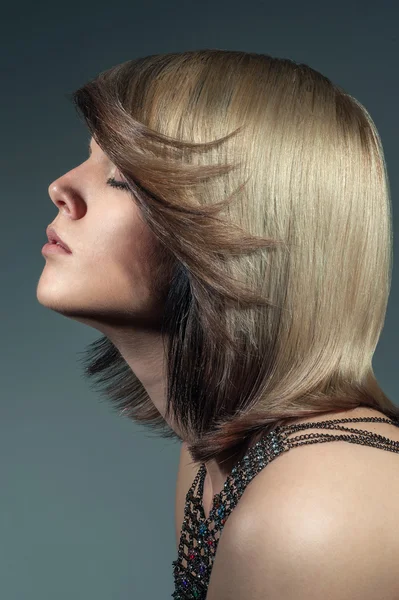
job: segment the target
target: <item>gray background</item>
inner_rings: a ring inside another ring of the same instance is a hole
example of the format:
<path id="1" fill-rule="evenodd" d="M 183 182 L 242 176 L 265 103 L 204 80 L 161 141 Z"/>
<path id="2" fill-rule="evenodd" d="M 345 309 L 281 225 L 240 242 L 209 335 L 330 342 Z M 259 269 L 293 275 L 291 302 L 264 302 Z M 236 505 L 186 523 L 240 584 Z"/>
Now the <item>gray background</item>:
<path id="1" fill-rule="evenodd" d="M 153 2 L 10 3 L 3 7 L 0 26 L 1 104 L 1 200 L 2 320 L 0 451 L 0 597 L 5 600 L 114 600 L 170 598 L 173 588 L 171 561 L 175 560 L 174 507 L 175 483 L 180 447 L 176 442 L 161 439 L 117 414 L 88 388 L 76 361 L 79 352 L 100 333 L 40 306 L 34 292 L 45 262 L 40 250 L 46 240 L 45 229 L 58 213 L 47 192 L 49 183 L 87 158 L 87 130 L 65 96 L 100 71 L 136 56 L 208 47 L 263 52 L 309 64 L 346 89 L 368 108 L 382 137 L 391 184 L 395 233 L 398 227 L 398 36 L 397 32 L 398 10 L 393 1 L 353 3 L 287 2 Z M 399 269 L 394 261 L 393 283 L 385 327 L 375 355 L 374 369 L 385 392 L 397 403 Z M 398 255 L 396 235 L 394 255 Z"/>

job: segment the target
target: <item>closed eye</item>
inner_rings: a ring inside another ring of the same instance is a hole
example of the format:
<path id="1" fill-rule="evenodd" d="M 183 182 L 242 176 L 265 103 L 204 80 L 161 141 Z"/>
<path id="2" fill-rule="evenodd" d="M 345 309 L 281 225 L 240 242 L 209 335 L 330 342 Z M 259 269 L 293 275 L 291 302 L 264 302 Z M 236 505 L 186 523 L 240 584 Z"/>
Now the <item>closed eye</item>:
<path id="1" fill-rule="evenodd" d="M 107 184 L 111 186 L 112 187 L 125 190 L 129 190 L 129 188 L 128 183 L 115 180 L 116 179 L 112 177 L 108 179 L 107 180 Z"/>

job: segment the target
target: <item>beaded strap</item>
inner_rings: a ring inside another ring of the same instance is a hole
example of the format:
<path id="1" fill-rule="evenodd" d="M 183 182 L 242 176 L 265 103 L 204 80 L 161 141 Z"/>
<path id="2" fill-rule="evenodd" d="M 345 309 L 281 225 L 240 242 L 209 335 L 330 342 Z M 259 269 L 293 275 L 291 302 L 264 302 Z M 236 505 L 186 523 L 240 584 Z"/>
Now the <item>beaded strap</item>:
<path id="1" fill-rule="evenodd" d="M 327 421 L 312 422 L 280 426 L 261 438 L 234 467 L 225 482 L 222 491 L 214 496 L 209 518 L 205 517 L 203 506 L 203 490 L 207 467 L 202 463 L 190 488 L 187 493 L 177 559 L 172 562 L 175 585 L 175 590 L 172 594 L 173 600 L 205 600 L 214 559 L 221 533 L 228 517 L 237 504 L 249 482 L 268 464 L 278 456 L 296 446 L 334 441 L 346 441 L 363 445 L 367 445 L 394 452 L 399 453 L 399 443 L 379 434 L 365 430 L 333 425 L 338 423 L 359 422 L 383 422 L 396 425 L 399 429 L 399 421 L 376 417 L 361 417 L 350 419 L 346 418 Z M 318 433 L 304 434 L 288 440 L 289 435 L 301 430 L 319 428 L 326 429 L 337 429 L 353 433 L 357 435 L 337 435 Z"/>

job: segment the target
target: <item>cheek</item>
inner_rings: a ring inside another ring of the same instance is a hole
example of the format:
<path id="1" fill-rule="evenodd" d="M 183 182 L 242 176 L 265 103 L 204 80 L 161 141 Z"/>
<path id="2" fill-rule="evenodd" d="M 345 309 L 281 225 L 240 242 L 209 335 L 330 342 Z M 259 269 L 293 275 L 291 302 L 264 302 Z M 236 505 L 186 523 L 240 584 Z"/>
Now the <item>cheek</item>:
<path id="1" fill-rule="evenodd" d="M 94 235 L 90 236 L 90 245 L 85 247 L 89 259 L 97 264 L 118 264 L 126 267 L 130 265 L 133 267 L 134 263 L 141 259 L 145 256 L 150 240 L 149 232 L 139 215 L 130 210 L 126 211 L 117 210 L 98 215 L 95 222 L 91 226 Z"/>
<path id="2" fill-rule="evenodd" d="M 88 255 L 84 261 L 98 285 L 105 285 L 109 291 L 113 291 L 120 297 L 128 297 L 133 293 L 136 299 L 139 295 L 143 300 L 150 298 L 156 264 L 155 250 L 156 241 L 148 228 L 142 221 L 137 221 L 114 224 L 108 223 L 107 231 L 102 231 L 98 227 L 96 237 L 88 250 Z"/>
<path id="3" fill-rule="evenodd" d="M 152 267 L 153 255 L 156 241 L 144 223 L 139 222 L 128 228 L 124 234 L 113 238 L 112 249 L 113 262 L 120 266 L 121 270 L 128 275 L 136 275 L 140 274 L 148 276 L 152 273 Z"/>

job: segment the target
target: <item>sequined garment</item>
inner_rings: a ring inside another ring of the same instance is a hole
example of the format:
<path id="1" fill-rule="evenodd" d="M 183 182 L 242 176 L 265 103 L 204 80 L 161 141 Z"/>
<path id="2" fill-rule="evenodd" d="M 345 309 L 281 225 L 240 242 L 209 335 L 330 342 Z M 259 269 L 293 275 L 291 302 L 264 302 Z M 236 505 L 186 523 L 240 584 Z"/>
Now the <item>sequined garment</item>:
<path id="1" fill-rule="evenodd" d="M 337 423 L 358 422 L 385 422 L 399 427 L 399 421 L 376 417 L 361 417 L 357 418 L 303 423 L 282 426 L 267 434 L 251 447 L 242 459 L 238 461 L 227 478 L 222 491 L 214 496 L 211 510 L 208 518 L 205 517 L 202 500 L 204 482 L 206 474 L 206 465 L 202 463 L 190 489 L 187 494 L 177 559 L 172 562 L 175 587 L 172 597 L 176 600 L 205 600 L 213 564 L 221 533 L 228 517 L 238 502 L 249 482 L 270 462 L 293 447 L 309 444 L 341 440 L 362 445 L 366 445 L 394 452 L 399 453 L 399 443 L 381 435 L 365 430 L 336 425 Z M 341 434 L 337 435 L 318 433 L 304 434 L 288 440 L 288 435 L 301 430 L 318 428 L 327 429 L 336 429 L 349 432 L 354 435 Z"/>

